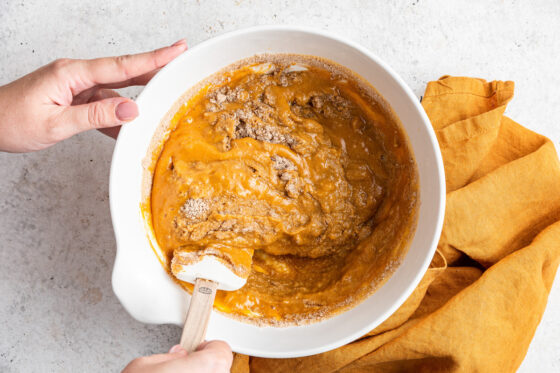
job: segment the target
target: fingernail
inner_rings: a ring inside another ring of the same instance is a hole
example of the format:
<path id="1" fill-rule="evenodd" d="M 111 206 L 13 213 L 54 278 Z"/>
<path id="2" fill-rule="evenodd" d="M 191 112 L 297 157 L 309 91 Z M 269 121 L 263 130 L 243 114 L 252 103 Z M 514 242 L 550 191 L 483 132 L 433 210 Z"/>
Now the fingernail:
<path id="1" fill-rule="evenodd" d="M 176 46 L 184 46 L 182 45 L 186 46 L 187 45 L 187 41 L 185 39 L 181 39 L 179 40 L 171 45 L 171 46 L 175 47 Z"/>
<path id="2" fill-rule="evenodd" d="M 174 345 L 169 351 L 169 353 L 180 353 L 187 352 L 179 345 Z"/>
<path id="3" fill-rule="evenodd" d="M 118 119 L 124 121 L 129 121 L 137 117 L 138 115 L 138 110 L 137 105 L 133 102 L 129 101 L 125 101 L 117 105 L 115 112 Z"/>

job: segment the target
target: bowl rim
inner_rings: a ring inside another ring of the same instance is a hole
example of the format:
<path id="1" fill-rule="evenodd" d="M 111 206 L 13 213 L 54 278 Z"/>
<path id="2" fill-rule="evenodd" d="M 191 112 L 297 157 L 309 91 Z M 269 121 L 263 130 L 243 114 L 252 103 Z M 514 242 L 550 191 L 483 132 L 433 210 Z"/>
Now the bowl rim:
<path id="1" fill-rule="evenodd" d="M 340 338 L 336 341 L 302 351 L 284 352 L 277 353 L 271 352 L 265 354 L 257 350 L 247 348 L 235 349 L 235 352 L 253 356 L 273 358 L 282 358 L 308 356 L 332 350 L 356 340 L 386 320 L 403 304 L 417 287 L 428 268 L 436 251 L 443 225 L 446 197 L 445 173 L 441 153 L 436 136 L 430 121 L 420 102 L 411 89 L 393 69 L 368 49 L 349 39 L 325 30 L 299 25 L 261 25 L 236 30 L 216 36 L 201 42 L 183 53 L 184 55 L 201 48 L 207 48 L 226 39 L 247 34 L 274 31 L 283 31 L 298 32 L 329 39 L 345 44 L 363 54 L 381 67 L 398 85 L 413 105 L 419 117 L 425 125 L 430 144 L 434 151 L 436 172 L 439 177 L 435 180 L 440 190 L 438 202 L 437 220 L 434 225 L 435 230 L 430 242 L 430 248 L 413 280 L 392 305 L 379 317 L 380 321 L 374 319 L 369 323 L 365 324 L 360 330 Z M 119 253 L 119 230 L 115 212 L 117 208 L 115 199 L 116 177 L 117 172 L 115 159 L 121 151 L 122 143 L 119 136 L 116 141 L 111 162 L 109 189 L 110 209 L 116 243 L 115 263 L 113 269 L 112 287 L 115 294 L 124 308 L 134 317 L 134 313 L 122 300 L 116 285 L 115 275 Z M 140 104 L 147 89 L 161 79 L 163 75 L 160 71 L 150 80 L 137 97 L 135 101 Z M 163 67 L 162 71 L 181 63 L 182 54 Z M 154 260 L 158 259 L 154 252 Z"/>

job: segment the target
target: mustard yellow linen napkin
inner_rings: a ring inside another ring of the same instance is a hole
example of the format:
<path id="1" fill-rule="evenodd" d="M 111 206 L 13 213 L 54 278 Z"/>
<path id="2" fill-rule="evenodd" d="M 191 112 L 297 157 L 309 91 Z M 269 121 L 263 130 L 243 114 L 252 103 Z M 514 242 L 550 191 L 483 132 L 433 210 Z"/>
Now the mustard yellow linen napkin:
<path id="1" fill-rule="evenodd" d="M 560 165 L 552 141 L 525 128 L 502 114 L 513 95 L 514 82 L 486 81 L 479 79 L 444 76 L 428 85 L 422 102 L 435 130 L 443 156 L 447 183 L 447 202 L 444 225 L 436 256 L 419 286 L 399 310 L 381 325 L 357 341 L 332 351 L 309 357 L 290 359 L 267 359 L 236 355 L 232 369 L 233 373 L 290 372 L 425 372 L 514 372 L 521 363 L 544 311 L 549 293 L 560 259 Z"/>

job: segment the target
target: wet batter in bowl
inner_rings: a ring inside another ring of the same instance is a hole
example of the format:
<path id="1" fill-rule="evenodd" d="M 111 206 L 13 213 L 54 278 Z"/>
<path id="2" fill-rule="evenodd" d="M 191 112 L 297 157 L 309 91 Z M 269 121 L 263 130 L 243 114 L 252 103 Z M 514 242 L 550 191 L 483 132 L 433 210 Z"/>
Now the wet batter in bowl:
<path id="1" fill-rule="evenodd" d="M 190 253 L 194 259 L 209 252 L 218 255 L 240 276 L 248 276 L 247 285 L 238 291 L 218 293 L 214 307 L 221 311 L 260 324 L 294 324 L 312 321 L 337 313 L 361 301 L 375 290 L 395 269 L 406 250 L 415 225 L 415 213 L 418 200 L 416 166 L 410 148 L 395 116 L 376 92 L 342 67 L 313 58 L 277 55 L 262 58 L 264 62 L 242 65 L 224 73 L 193 96 L 175 114 L 154 170 L 151 197 L 152 224 L 159 247 L 165 252 L 165 266 L 169 270 L 174 253 Z"/>

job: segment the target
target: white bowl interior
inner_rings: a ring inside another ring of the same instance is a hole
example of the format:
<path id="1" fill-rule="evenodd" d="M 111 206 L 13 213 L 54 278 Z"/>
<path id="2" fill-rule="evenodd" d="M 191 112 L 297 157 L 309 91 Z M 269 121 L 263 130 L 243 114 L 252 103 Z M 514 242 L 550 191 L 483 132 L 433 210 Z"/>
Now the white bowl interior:
<path id="1" fill-rule="evenodd" d="M 117 251 L 112 280 L 115 293 L 128 312 L 140 322 L 183 324 L 189 297 L 169 276 L 161 266 L 152 250 L 140 211 L 142 164 L 155 129 L 171 106 L 188 88 L 220 69 L 236 61 L 261 53 L 292 53 L 320 56 L 346 66 L 370 82 L 390 104 L 400 119 L 409 137 L 419 168 L 421 205 L 417 230 L 404 261 L 390 279 L 375 293 L 353 309 L 321 322 L 305 326 L 280 328 L 258 327 L 237 321 L 213 312 L 206 339 L 221 339 L 227 341 L 236 352 L 263 357 L 291 357 L 311 355 L 333 349 L 360 337 L 389 317 L 409 296 L 427 269 L 435 250 L 442 226 L 445 192 L 443 168 L 438 146 L 429 121 L 415 96 L 394 72 L 369 52 L 356 44 L 322 32 L 301 28 L 272 26 L 253 28 L 226 34 L 203 43 L 191 49 L 166 66 L 148 85 L 137 99 L 140 115 L 134 122 L 122 127 L 114 152 L 110 183 L 110 205 L 117 245 Z"/>

